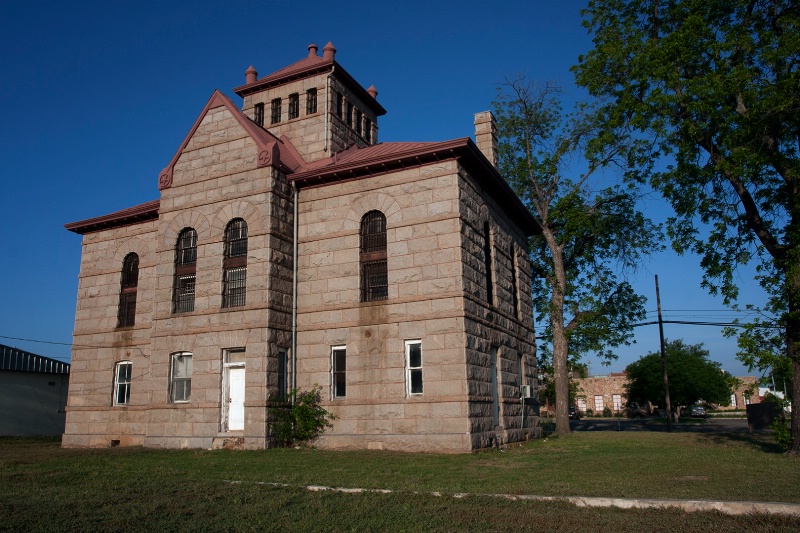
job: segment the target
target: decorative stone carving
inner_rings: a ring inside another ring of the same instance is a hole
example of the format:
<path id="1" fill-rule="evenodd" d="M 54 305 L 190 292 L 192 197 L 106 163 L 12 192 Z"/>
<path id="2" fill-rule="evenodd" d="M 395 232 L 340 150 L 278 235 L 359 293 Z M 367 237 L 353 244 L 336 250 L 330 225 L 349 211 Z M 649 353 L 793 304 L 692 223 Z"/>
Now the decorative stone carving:
<path id="1" fill-rule="evenodd" d="M 162 171 L 159 176 L 158 185 L 159 190 L 170 188 L 172 184 L 173 180 L 172 169 L 169 168 Z"/>

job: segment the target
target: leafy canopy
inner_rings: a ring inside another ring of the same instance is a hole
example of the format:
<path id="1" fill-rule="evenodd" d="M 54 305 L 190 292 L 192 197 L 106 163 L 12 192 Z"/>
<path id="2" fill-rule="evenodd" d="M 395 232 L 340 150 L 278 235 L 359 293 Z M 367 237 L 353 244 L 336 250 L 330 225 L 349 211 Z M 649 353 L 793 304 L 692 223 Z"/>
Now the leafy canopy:
<path id="1" fill-rule="evenodd" d="M 701 400 L 707 402 L 724 405 L 730 404 L 731 382 L 722 369 L 720 364 L 709 360 L 709 352 L 700 345 L 685 345 L 682 340 L 667 341 L 665 346 L 668 374 L 670 401 L 673 406 L 690 405 Z M 650 353 L 627 366 L 628 382 L 626 388 L 629 401 L 644 402 L 648 401 L 661 406 L 665 405 L 665 393 L 663 379 L 662 359 L 660 353 Z"/>

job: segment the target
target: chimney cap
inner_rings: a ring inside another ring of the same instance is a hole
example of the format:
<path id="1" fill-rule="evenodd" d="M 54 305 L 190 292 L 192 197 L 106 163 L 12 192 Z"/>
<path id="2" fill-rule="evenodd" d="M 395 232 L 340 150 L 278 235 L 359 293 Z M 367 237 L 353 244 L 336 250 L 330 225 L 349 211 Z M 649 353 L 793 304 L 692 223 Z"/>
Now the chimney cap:
<path id="1" fill-rule="evenodd" d="M 367 90 L 367 92 L 371 95 L 373 99 L 377 100 L 378 91 L 377 90 L 374 85 L 371 85 Z"/>
<path id="2" fill-rule="evenodd" d="M 254 83 L 257 79 L 257 72 L 252 65 L 246 70 L 245 74 L 246 76 L 246 84 Z"/>
<path id="3" fill-rule="evenodd" d="M 312 43 L 308 45 L 309 55 L 309 57 L 317 57 L 318 47 L 317 45 Z"/>
<path id="4" fill-rule="evenodd" d="M 323 49 L 323 58 L 326 60 L 331 60 L 335 59 L 336 49 L 330 40 Z"/>

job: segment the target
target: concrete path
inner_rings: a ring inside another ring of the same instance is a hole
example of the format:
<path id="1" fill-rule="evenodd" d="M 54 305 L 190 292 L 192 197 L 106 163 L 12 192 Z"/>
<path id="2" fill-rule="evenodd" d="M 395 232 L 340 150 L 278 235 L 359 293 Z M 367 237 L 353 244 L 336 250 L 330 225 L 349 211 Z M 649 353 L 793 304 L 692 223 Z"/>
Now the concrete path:
<path id="1" fill-rule="evenodd" d="M 772 502 L 684 500 L 629 498 L 586 497 L 520 495 L 481 493 L 449 493 L 433 492 L 429 493 L 413 491 L 414 494 L 428 494 L 435 497 L 445 497 L 462 498 L 473 496 L 508 499 L 515 501 L 521 500 L 540 501 L 567 501 L 579 507 L 614 507 L 626 509 L 639 508 L 655 508 L 660 509 L 677 508 L 686 512 L 705 511 L 718 511 L 729 515 L 770 514 L 800 517 L 800 504 Z M 405 492 L 386 489 L 371 489 L 332 487 L 311 485 L 300 487 L 313 492 L 330 491 L 353 494 L 368 493 L 390 494 L 396 492 Z M 255 484 L 279 487 L 296 487 L 285 483 L 255 482 Z M 225 480 L 226 483 L 243 483 L 240 481 Z"/>

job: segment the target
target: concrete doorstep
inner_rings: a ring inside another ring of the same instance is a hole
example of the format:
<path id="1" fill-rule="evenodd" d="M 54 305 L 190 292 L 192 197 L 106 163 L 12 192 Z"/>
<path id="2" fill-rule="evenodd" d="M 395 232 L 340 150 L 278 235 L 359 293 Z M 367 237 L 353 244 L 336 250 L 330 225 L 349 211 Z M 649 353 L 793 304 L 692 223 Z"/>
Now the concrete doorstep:
<path id="1" fill-rule="evenodd" d="M 707 511 L 717 511 L 730 515 L 765 514 L 783 515 L 800 517 L 800 504 L 774 502 L 688 500 L 594 497 L 521 495 L 482 493 L 451 493 L 410 491 L 414 494 L 426 494 L 436 497 L 445 497 L 462 498 L 474 496 L 508 499 L 514 501 L 520 500 L 531 501 L 566 501 L 578 507 L 615 507 L 624 509 L 645 508 L 653 508 L 660 509 L 677 508 L 686 512 Z M 300 487 L 309 491 L 318 492 L 329 491 L 353 494 L 368 493 L 390 494 L 397 492 L 406 492 L 387 489 L 372 489 L 333 487 L 311 485 Z M 257 485 L 293 488 L 296 486 L 284 483 L 262 482 L 252 482 Z M 243 482 L 232 480 L 224 480 L 224 483 L 239 484 Z"/>

